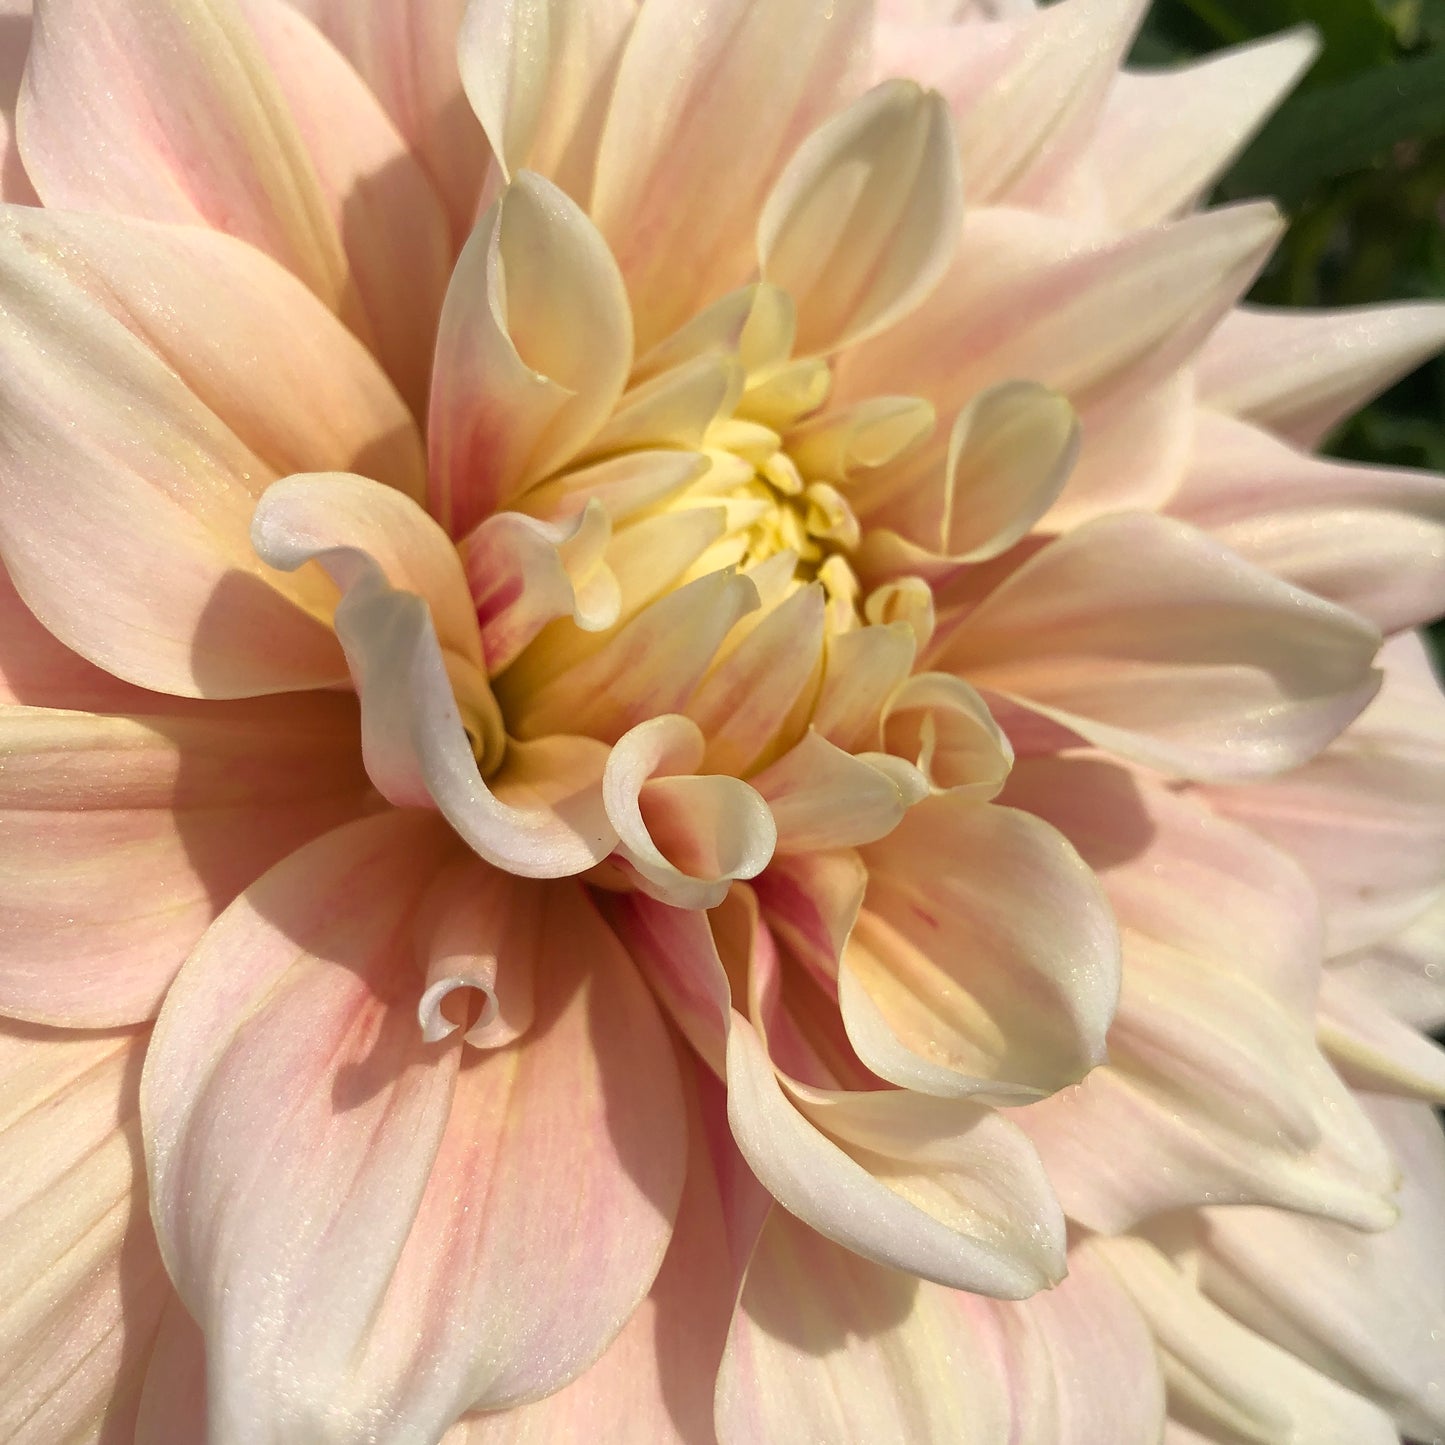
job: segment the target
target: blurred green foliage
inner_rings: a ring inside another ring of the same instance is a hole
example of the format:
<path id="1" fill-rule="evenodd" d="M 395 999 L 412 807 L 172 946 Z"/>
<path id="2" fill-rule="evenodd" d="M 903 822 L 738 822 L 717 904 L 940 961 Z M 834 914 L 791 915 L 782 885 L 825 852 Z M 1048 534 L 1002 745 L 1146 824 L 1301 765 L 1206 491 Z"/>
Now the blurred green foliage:
<path id="1" fill-rule="evenodd" d="M 1336 306 L 1415 298 L 1445 299 L 1445 0 L 1155 0 L 1130 59 L 1140 69 L 1168 66 L 1305 23 L 1316 29 L 1322 43 L 1320 56 L 1295 93 L 1279 109 L 1217 186 L 1216 201 L 1269 194 L 1281 201 L 1291 227 L 1249 299 L 1273 305 Z M 1400 383 L 1331 438 L 1325 450 L 1349 459 L 1445 471 L 1445 359 L 1437 359 Z M 1445 631 L 1436 627 L 1437 651 Z"/>

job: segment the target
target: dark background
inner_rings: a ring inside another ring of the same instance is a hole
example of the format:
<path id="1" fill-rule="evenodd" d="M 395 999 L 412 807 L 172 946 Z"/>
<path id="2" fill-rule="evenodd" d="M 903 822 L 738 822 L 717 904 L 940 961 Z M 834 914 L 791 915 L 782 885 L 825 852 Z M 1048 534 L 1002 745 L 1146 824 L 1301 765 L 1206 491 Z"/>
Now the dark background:
<path id="1" fill-rule="evenodd" d="M 1318 31 L 1324 46 L 1314 66 L 1216 188 L 1215 201 L 1267 195 L 1277 198 L 1291 220 L 1290 230 L 1249 299 L 1275 305 L 1332 306 L 1421 298 L 1445 299 L 1445 0 L 1155 0 L 1130 58 L 1136 68 L 1164 67 L 1307 22 Z M 1401 382 L 1331 437 L 1323 449 L 1342 458 L 1445 471 L 1445 359 L 1437 359 Z M 1438 657 L 1445 657 L 1445 624 L 1433 629 Z"/>

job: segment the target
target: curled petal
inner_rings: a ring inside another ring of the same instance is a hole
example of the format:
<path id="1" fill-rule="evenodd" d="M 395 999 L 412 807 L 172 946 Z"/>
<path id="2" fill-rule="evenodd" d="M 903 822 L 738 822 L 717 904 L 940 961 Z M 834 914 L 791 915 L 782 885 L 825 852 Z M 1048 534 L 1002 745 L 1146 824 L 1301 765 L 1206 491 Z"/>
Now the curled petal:
<path id="1" fill-rule="evenodd" d="M 704 736 L 690 718 L 668 713 L 638 724 L 620 739 L 609 756 L 603 780 L 603 795 L 609 820 L 619 836 L 619 852 L 636 875 L 643 890 L 673 906 L 697 909 L 719 905 L 734 879 L 751 878 L 766 867 L 776 840 L 776 829 L 766 803 L 755 790 L 732 776 L 696 776 L 705 748 Z"/>
<path id="2" fill-rule="evenodd" d="M 961 182 L 951 120 L 942 98 L 906 81 L 889 81 L 873 90 L 824 125 L 799 147 L 764 204 L 759 223 L 758 249 L 763 278 L 787 290 L 797 306 L 797 348 L 804 353 L 826 352 L 883 329 L 918 304 L 939 280 L 956 246 L 962 214 Z"/>
<path id="3" fill-rule="evenodd" d="M 439 323 L 428 432 L 430 509 L 459 538 L 574 455 L 611 412 L 622 391 L 632 359 L 631 318 L 616 264 L 587 216 L 562 192 L 539 175 L 520 174 L 479 221 L 454 270 Z"/>
<path id="4" fill-rule="evenodd" d="M 650 1287 L 666 1246 L 682 1180 L 686 1128 L 670 1042 L 651 997 L 576 885 L 552 885 L 535 908 L 539 927 L 506 937 L 533 954 L 499 959 L 499 978 L 520 967 L 535 978 L 535 1025 L 514 1045 L 464 1055 L 460 1039 L 424 1042 L 411 1007 L 423 988 L 415 935 L 417 911 L 438 870 L 456 857 L 456 842 L 432 815 L 392 811 L 330 835 L 282 863 L 219 920 L 172 990 L 149 1052 L 141 1091 L 156 1217 L 170 1271 L 206 1335 L 210 1436 L 221 1445 L 302 1438 L 339 1445 L 364 1433 L 387 1445 L 439 1437 L 464 1410 L 515 1405 L 561 1387 L 603 1351 Z M 591 1281 L 585 1302 L 560 1284 L 585 1268 Z M 567 1199 L 567 1208 L 537 1210 L 537 1198 Z"/>
<path id="5" fill-rule="evenodd" d="M 947 795 L 920 804 L 893 834 L 863 850 L 870 884 L 839 973 L 840 1002 L 850 1038 L 864 1063 L 894 1084 L 942 1096 L 971 1096 L 1006 1104 L 1028 1101 L 1072 1083 L 1101 1061 L 1119 985 L 1118 940 L 1106 903 L 1092 875 L 1061 834 L 1028 814 Z M 941 876 L 937 859 L 949 860 Z"/>
<path id="6" fill-rule="evenodd" d="M 889 753 L 914 763 L 934 792 L 958 794 L 979 802 L 987 802 L 1003 787 L 1013 760 L 1013 749 L 981 697 L 960 679 L 943 673 L 918 673 L 907 679 L 892 696 L 884 711 L 884 741 Z"/>

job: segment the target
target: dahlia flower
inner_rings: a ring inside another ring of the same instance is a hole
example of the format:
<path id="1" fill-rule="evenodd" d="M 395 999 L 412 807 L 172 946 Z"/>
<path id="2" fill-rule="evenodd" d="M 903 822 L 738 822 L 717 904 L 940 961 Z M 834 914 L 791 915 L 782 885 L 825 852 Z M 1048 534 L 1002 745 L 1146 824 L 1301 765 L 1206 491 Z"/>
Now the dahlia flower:
<path id="1" fill-rule="evenodd" d="M 0 810 L 0 1437 L 14 1445 L 500 1445 L 504 1442 L 1374 1443 L 1445 1432 L 1445 1148 L 1429 1105 L 1445 1099 L 1445 1061 L 1420 1030 L 1445 1022 L 1445 704 L 1414 632 L 1445 600 L 1445 489 L 1439 479 L 1310 457 L 1329 426 L 1445 340 L 1440 306 L 1279 315 L 1236 306 L 1281 230 L 1267 201 L 1197 212 L 1194 203 L 1313 57 L 1302 31 L 1164 75 L 1119 70 L 1141 6 L 1126 0 L 397 0 L 33 0 L 0 4 L 0 555 L 4 555 Z"/>

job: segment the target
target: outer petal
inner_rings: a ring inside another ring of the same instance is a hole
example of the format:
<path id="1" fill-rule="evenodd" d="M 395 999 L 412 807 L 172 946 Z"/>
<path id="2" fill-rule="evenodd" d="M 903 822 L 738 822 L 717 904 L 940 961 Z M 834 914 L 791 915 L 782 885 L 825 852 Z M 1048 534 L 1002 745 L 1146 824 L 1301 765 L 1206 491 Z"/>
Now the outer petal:
<path id="1" fill-rule="evenodd" d="M 745 280 L 752 260 L 751 237 L 762 202 L 788 155 L 837 105 L 872 19 L 867 0 L 725 0 L 702 9 L 680 8 L 669 0 L 643 0 L 621 61 L 602 134 L 590 210 L 619 260 L 636 310 L 640 347 L 652 345 L 703 304 Z M 689 257 L 684 279 L 675 261 L 680 254 Z"/>
<path id="2" fill-rule="evenodd" d="M 1017 1104 L 1074 1082 L 1104 1058 L 1104 1039 L 1119 990 L 1118 940 L 1105 901 L 1088 869 L 1061 835 L 1028 814 L 944 795 L 921 804 L 886 838 L 862 850 L 870 878 L 860 917 L 844 950 L 838 981 L 840 1002 L 850 1038 L 865 1065 L 897 1085 L 935 1094 Z"/>
<path id="3" fill-rule="evenodd" d="M 98 1027 L 150 1018 L 191 946 L 232 898 L 290 850 L 362 812 L 374 798 L 360 765 L 356 708 L 349 698 L 307 695 L 210 706 L 168 716 L 104 716 L 36 708 L 0 708 L 0 982 L 0 1012 L 73 1027 Z"/>
<path id="4" fill-rule="evenodd" d="M 270 253 L 335 309 L 343 302 L 347 261 L 313 163 L 254 35 L 231 0 L 40 0 L 19 111 L 19 134 L 25 165 L 46 205 L 214 227 L 230 232 Z"/>
<path id="5" fill-rule="evenodd" d="M 1435 1032 L 1445 1023 L 1445 973 L 1439 965 L 1445 954 L 1445 889 L 1441 890 L 1406 928 L 1370 948 L 1343 955 L 1331 965 L 1333 970 L 1365 991 L 1397 1017 L 1419 1029 Z"/>
<path id="6" fill-rule="evenodd" d="M 1396 1017 L 1370 993 L 1328 968 L 1320 992 L 1319 1039 L 1344 1079 L 1357 1089 L 1416 1097 L 1445 1106 L 1445 1049 Z"/>
<path id="7" fill-rule="evenodd" d="M 60 640 L 113 673 L 159 690 L 192 695 L 235 696 L 339 682 L 339 651 L 316 615 L 328 614 L 335 591 L 324 578 L 284 579 L 259 563 L 246 533 L 255 497 L 271 478 L 269 470 L 144 344 L 18 242 L 16 225 L 0 241 L 0 288 L 6 303 L 0 322 L 0 356 L 7 371 L 6 424 L 0 436 L 0 550 L 20 595 Z"/>
<path id="8" fill-rule="evenodd" d="M 1340 1226 L 1268 1210 L 1207 1210 L 1202 1238 L 1201 1287 L 1246 1325 L 1392 1414 L 1404 1435 L 1430 1440 L 1445 1429 L 1445 1233 L 1440 1224 L 1439 1200 L 1445 1187 L 1445 1141 L 1432 1110 L 1422 1104 L 1379 1099 L 1370 1103 L 1371 1114 L 1394 1148 L 1405 1177 L 1399 1194 L 1400 1220 L 1391 1230 L 1364 1236 Z"/>
<path id="9" fill-rule="evenodd" d="M 1109 1039 L 1110 1062 L 1078 1085 L 1015 1115 L 1039 1147 L 1071 1217 L 1093 1229 L 1114 1233 L 1162 1211 L 1205 1202 L 1263 1202 L 1381 1229 L 1392 1220 L 1389 1156 L 1357 1104 L 1326 1063 L 1315 1042 L 1314 1011 L 1321 948 L 1318 912 L 1307 879 L 1289 859 L 1244 830 L 1212 817 L 1199 803 L 1096 760 L 1023 761 L 1016 768 L 1005 797 L 1053 821 L 1099 873 L 1119 920 L 1123 941 L 1123 985 Z"/>
<path id="10" fill-rule="evenodd" d="M 1212 1438 L 1251 1440 L 1277 1445 L 1307 1440 L 1316 1445 L 1397 1445 L 1398 1438 L 1386 1415 L 1348 1390 L 1237 1324 L 1200 1294 L 1164 1256 L 1143 1240 L 1125 1238 L 1098 1242 L 1094 1247 L 1116 1272 L 1155 1332 L 1168 1386 L 1170 1414 L 1199 1422 Z"/>
<path id="11" fill-rule="evenodd" d="M 395 812 L 332 834 L 274 870 L 214 926 L 171 993 L 149 1056 L 142 1096 L 157 1215 L 170 1268 L 207 1335 L 212 1439 L 219 1443 L 436 1438 L 465 1408 L 511 1404 L 557 1389 L 601 1352 L 648 1289 L 665 1247 L 681 1183 L 685 1135 L 669 1040 L 641 984 L 579 890 L 532 895 L 531 938 L 500 966 L 534 972 L 536 1024 L 512 1047 L 463 1057 L 460 1039 L 424 1044 L 407 1001 L 421 991 L 413 938 L 420 894 L 456 843 L 434 818 Z M 585 1302 L 565 1286 L 585 1267 L 590 1281 Z"/>
<path id="12" fill-rule="evenodd" d="M 1318 55 L 1319 41 L 1313 30 L 1302 27 L 1253 43 L 1214 54 L 1202 61 L 1157 74 L 1118 73 L 1090 149 L 1111 220 L 1122 229 L 1151 224 L 1185 211 L 1205 192 Z"/>
<path id="13" fill-rule="evenodd" d="M 550 182 L 529 173 L 519 176 L 479 222 L 457 264 L 441 316 L 429 428 L 431 509 L 455 536 L 461 536 L 580 450 L 611 412 L 623 390 L 632 361 L 631 320 L 622 283 L 607 247 L 583 212 Z"/>
<path id="14" fill-rule="evenodd" d="M 0 1320 L 0 1347 L 7 1365 L 0 1379 L 0 1434 L 13 1445 L 130 1445 L 146 1358 L 170 1290 L 144 1206 L 136 1096 L 145 1032 L 64 1033 L 6 1020 L 0 1023 Z"/>
<path id="15" fill-rule="evenodd" d="M 1319 750 L 1359 712 L 1378 686 L 1370 666 L 1380 635 L 1364 620 L 1279 582 L 1190 527 L 1145 514 L 1125 514 L 1087 524 L 1052 543 L 1012 574 L 956 627 L 937 660 L 981 688 L 1007 695 L 1096 743 L 1155 767 L 1195 777 L 1253 776 L 1295 765 Z"/>
<path id="16" fill-rule="evenodd" d="M 1326 311 L 1274 311 L 1262 308 L 1237 308 L 1216 331 L 1201 354 L 1198 375 L 1201 399 L 1213 407 L 1270 429 L 1296 445 L 1312 449 L 1333 426 L 1445 345 L 1445 304 L 1416 303 Z"/>
<path id="17" fill-rule="evenodd" d="M 951 123 L 943 99 L 903 80 L 884 83 L 825 124 L 798 149 L 766 201 L 759 222 L 759 253 L 762 278 L 785 289 L 797 305 L 796 349 L 803 354 L 828 351 L 884 329 L 919 303 L 939 280 L 956 247 L 962 211 L 961 183 Z"/>

